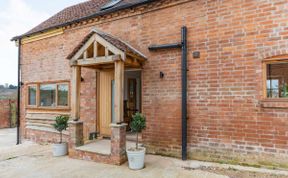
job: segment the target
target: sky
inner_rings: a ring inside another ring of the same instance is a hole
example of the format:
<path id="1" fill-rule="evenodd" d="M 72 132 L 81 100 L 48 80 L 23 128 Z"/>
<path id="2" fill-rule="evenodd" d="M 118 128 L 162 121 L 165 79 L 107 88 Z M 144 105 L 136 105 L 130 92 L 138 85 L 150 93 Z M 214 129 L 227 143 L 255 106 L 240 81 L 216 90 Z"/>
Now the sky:
<path id="1" fill-rule="evenodd" d="M 58 12 L 66 7 L 82 2 L 87 0 L 0 0 L 0 84 L 4 84 L 7 83 L 15 85 L 17 84 L 17 71 L 18 49 L 14 42 L 10 41 L 12 37 L 23 34 Z"/>

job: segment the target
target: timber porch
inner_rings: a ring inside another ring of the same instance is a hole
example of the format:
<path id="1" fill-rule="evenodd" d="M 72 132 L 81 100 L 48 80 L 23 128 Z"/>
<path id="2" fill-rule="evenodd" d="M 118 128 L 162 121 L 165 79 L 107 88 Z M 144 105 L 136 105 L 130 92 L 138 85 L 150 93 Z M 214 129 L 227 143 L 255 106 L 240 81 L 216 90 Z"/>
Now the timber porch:
<path id="1" fill-rule="evenodd" d="M 141 110 L 140 101 L 140 92 L 141 77 L 135 77 L 126 81 L 125 75 L 129 76 L 133 70 L 135 75 L 140 74 L 134 71 L 141 71 L 142 67 L 147 59 L 144 55 L 123 41 L 103 32 L 94 29 L 91 33 L 86 36 L 83 40 L 73 51 L 67 58 L 70 60 L 72 70 L 71 87 L 71 116 L 73 121 L 70 124 L 69 133 L 70 131 L 69 152 L 69 156 L 73 158 L 86 159 L 106 163 L 119 165 L 126 161 L 126 144 L 131 144 L 131 142 L 126 142 L 126 133 L 129 122 L 126 118 L 131 118 L 132 113 Z M 96 142 L 85 145 L 83 137 L 83 123 L 80 117 L 80 104 L 81 68 L 88 68 L 97 72 L 97 131 L 102 136 L 110 137 L 112 140 L 97 140 Z M 127 100 L 130 110 L 125 109 L 124 114 L 124 85 L 128 82 L 130 95 Z M 138 82 L 138 88 L 136 87 Z"/>

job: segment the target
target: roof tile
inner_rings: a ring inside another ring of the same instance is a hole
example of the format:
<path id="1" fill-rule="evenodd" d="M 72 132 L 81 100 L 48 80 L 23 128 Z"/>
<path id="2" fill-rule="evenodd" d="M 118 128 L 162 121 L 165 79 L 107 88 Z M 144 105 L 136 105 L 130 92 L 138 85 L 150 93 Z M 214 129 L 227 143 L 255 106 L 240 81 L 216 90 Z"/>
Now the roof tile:
<path id="1" fill-rule="evenodd" d="M 65 24 L 71 23 L 71 24 L 76 22 L 74 21 L 81 21 L 81 19 L 88 18 L 107 13 L 110 13 L 118 10 L 122 8 L 127 8 L 133 5 L 136 5 L 147 2 L 151 2 L 154 0 L 123 0 L 111 8 L 104 10 L 101 11 L 101 7 L 111 0 L 89 0 L 89 1 L 81 3 L 68 7 L 61 11 L 56 14 L 40 24 L 24 34 L 20 36 L 15 37 L 11 40 L 15 40 L 20 38 L 24 36 L 28 36 L 36 33 L 55 28 L 65 26 Z"/>
<path id="2" fill-rule="evenodd" d="M 143 54 L 137 50 L 127 43 L 120 39 L 111 35 L 96 29 L 93 29 L 90 33 L 83 38 L 83 39 L 73 50 L 67 57 L 67 59 L 71 59 L 85 44 L 95 33 L 117 48 L 127 54 L 133 55 L 147 60 L 147 57 Z"/>

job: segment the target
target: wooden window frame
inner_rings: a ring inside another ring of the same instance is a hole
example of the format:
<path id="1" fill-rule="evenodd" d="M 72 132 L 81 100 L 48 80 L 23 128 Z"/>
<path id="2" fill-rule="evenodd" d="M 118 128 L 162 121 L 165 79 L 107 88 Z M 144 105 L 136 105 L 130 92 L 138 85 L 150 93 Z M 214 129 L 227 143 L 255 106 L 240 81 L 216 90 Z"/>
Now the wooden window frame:
<path id="1" fill-rule="evenodd" d="M 70 83 L 64 82 L 60 82 L 62 83 L 57 83 L 56 86 L 56 107 L 61 108 L 63 107 L 66 108 L 68 107 L 69 109 L 70 105 Z M 61 85 L 68 85 L 68 90 L 67 103 L 68 105 L 67 106 L 59 105 L 58 102 L 58 86 Z"/>
<path id="2" fill-rule="evenodd" d="M 37 84 L 31 84 L 27 85 L 27 96 L 26 105 L 29 107 L 33 108 L 34 106 L 34 108 L 38 106 L 38 103 L 37 103 L 39 99 L 38 98 L 38 89 L 39 89 Z M 36 104 L 34 105 L 30 105 L 29 103 L 30 99 L 29 90 L 30 87 L 36 87 Z"/>
<path id="3" fill-rule="evenodd" d="M 54 110 L 70 110 L 71 105 L 70 100 L 70 92 L 71 90 L 70 81 L 50 81 L 48 82 L 37 82 L 29 83 L 27 84 L 28 88 L 27 92 L 26 107 L 28 109 Z M 40 85 L 49 85 L 47 84 L 52 84 L 56 85 L 55 100 L 56 106 L 40 106 Z M 68 85 L 68 95 L 67 99 L 68 105 L 66 106 L 59 106 L 58 103 L 58 86 L 61 85 Z M 32 86 L 36 86 L 36 105 L 29 105 L 29 87 Z"/>
<path id="4" fill-rule="evenodd" d="M 263 71 L 263 101 L 268 102 L 287 102 L 288 104 L 288 98 L 268 98 L 267 95 L 267 65 L 270 64 L 287 63 L 288 63 L 288 55 L 284 55 L 282 56 L 278 56 L 269 58 L 262 61 Z M 274 76 L 275 78 L 279 78 L 279 76 Z"/>
<path id="5" fill-rule="evenodd" d="M 58 104 L 56 98 L 58 97 L 57 94 L 58 94 L 57 89 L 58 85 L 55 83 L 40 83 L 39 86 L 39 100 L 38 100 L 40 105 L 39 106 L 39 107 L 44 108 L 57 108 L 58 106 Z M 55 94 L 54 98 L 55 102 L 55 106 L 41 106 L 41 86 L 45 86 L 43 85 L 55 85 Z"/>

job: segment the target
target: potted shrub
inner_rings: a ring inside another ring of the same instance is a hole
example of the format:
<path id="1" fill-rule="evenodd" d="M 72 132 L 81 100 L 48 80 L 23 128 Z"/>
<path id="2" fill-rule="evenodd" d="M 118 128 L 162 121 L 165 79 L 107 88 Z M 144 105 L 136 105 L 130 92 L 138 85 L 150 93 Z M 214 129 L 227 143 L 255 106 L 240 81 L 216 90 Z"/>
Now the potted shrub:
<path id="1" fill-rule="evenodd" d="M 68 125 L 69 116 L 65 116 L 61 115 L 63 116 L 57 116 L 54 124 L 52 124 L 55 129 L 60 133 L 60 142 L 55 144 L 53 144 L 53 156 L 62 156 L 67 155 L 68 151 L 68 148 L 67 143 L 63 143 L 62 140 L 62 132 L 67 129 Z"/>
<path id="2" fill-rule="evenodd" d="M 144 165 L 145 154 L 146 150 L 144 147 L 139 147 L 139 141 L 138 136 L 141 131 L 146 128 L 146 119 L 144 115 L 140 113 L 135 113 L 137 114 L 133 115 L 132 121 L 130 125 L 131 129 L 132 132 L 136 132 L 136 147 L 130 148 L 129 148 L 126 150 L 128 158 L 129 168 L 133 170 L 136 170 L 143 169 Z"/>

